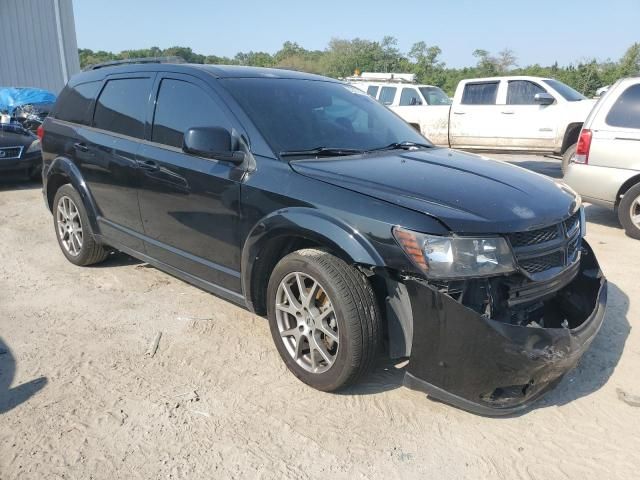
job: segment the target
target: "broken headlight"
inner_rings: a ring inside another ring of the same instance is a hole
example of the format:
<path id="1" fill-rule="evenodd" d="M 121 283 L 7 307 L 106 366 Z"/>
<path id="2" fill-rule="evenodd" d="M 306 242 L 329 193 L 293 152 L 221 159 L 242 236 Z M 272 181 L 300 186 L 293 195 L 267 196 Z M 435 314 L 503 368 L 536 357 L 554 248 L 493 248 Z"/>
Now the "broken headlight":
<path id="1" fill-rule="evenodd" d="M 395 227 L 393 231 L 394 236 L 400 245 L 413 262 L 417 266 L 430 278 L 449 279 L 490 276 L 504 274 L 515 271 L 515 264 L 511 250 L 506 240 L 502 237 L 491 237 L 481 238 L 475 237 L 441 236 L 429 235 Z"/>

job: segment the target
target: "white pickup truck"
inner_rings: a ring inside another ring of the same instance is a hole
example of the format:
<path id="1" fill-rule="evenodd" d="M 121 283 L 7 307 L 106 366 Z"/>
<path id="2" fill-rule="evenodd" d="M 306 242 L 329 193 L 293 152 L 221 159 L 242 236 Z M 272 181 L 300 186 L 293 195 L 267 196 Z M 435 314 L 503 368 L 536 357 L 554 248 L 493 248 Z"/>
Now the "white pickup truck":
<path id="1" fill-rule="evenodd" d="M 395 74 L 386 81 L 372 81 L 373 75 L 360 78 L 354 77 L 347 79 L 351 84 L 368 93 L 389 107 L 428 138 L 435 144 L 455 148 L 474 150 L 526 151 L 559 154 L 569 157 L 573 156 L 581 127 L 595 102 L 586 98 L 570 87 L 554 79 L 526 76 L 499 77 L 463 80 L 459 83 L 451 104 L 442 90 L 432 86 L 409 83 L 406 79 Z M 436 96 L 434 89 L 442 93 Z"/>

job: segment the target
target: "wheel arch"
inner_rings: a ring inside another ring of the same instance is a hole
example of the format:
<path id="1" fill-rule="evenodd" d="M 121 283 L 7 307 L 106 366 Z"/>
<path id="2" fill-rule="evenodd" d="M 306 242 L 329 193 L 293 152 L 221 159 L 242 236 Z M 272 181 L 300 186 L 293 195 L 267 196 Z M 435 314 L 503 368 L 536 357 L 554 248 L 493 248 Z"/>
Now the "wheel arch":
<path id="1" fill-rule="evenodd" d="M 279 260 L 291 252 L 304 248 L 323 248 L 350 264 L 375 267 L 384 265 L 383 260 L 367 240 L 358 232 L 344 223 L 314 209 L 303 207 L 295 207 L 274 212 L 257 223 L 247 237 L 242 252 L 241 266 L 242 276 L 242 286 L 248 308 L 258 314 L 263 315 L 266 311 L 266 290 L 271 272 Z"/>
<path id="2" fill-rule="evenodd" d="M 44 193 L 48 208 L 53 211 L 53 204 L 55 196 L 60 187 L 66 184 L 71 184 L 75 190 L 79 193 L 88 216 L 93 232 L 99 233 L 97 221 L 98 211 L 94 200 L 86 184 L 78 167 L 74 164 L 72 160 L 66 157 L 57 157 L 51 164 L 47 170 L 45 176 Z"/>
<path id="3" fill-rule="evenodd" d="M 560 152 L 562 154 L 564 154 L 568 148 L 578 141 L 579 136 L 584 122 L 574 122 L 568 124 L 565 130 L 562 144 Z"/>
<path id="4" fill-rule="evenodd" d="M 622 198 L 627 191 L 637 184 L 640 184 L 640 173 L 626 180 L 622 185 L 618 191 L 615 201 L 615 207 L 617 208 Z"/>

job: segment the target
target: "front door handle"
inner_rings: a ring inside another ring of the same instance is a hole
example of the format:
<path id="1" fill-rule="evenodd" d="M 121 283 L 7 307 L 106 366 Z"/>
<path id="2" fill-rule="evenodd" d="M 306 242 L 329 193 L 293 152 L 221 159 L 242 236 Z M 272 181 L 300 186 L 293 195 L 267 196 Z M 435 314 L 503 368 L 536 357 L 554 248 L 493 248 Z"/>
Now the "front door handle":
<path id="1" fill-rule="evenodd" d="M 501 113 L 503 114 L 510 115 L 516 113 L 513 111 L 502 111 Z"/>
<path id="2" fill-rule="evenodd" d="M 155 161 L 151 160 L 143 160 L 145 161 L 138 160 L 137 165 L 143 170 L 151 172 L 158 171 L 160 167 L 158 165 Z"/>
<path id="3" fill-rule="evenodd" d="M 458 115 L 463 115 L 467 112 L 459 111 L 454 111 L 453 114 Z"/>
<path id="4" fill-rule="evenodd" d="M 89 147 L 86 144 L 78 142 L 79 143 L 74 143 L 74 148 L 79 151 L 83 152 L 87 152 L 89 151 Z"/>

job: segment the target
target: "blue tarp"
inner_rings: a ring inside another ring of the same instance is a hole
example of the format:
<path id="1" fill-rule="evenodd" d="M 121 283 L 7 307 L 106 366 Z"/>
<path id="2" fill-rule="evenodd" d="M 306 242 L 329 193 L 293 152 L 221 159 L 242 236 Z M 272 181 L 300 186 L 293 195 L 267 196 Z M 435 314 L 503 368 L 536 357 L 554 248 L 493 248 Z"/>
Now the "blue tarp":
<path id="1" fill-rule="evenodd" d="M 16 108 L 25 105 L 34 105 L 55 103 L 57 97 L 52 93 L 43 89 L 31 88 L 0 87 L 0 112 L 5 112 L 11 115 Z"/>

